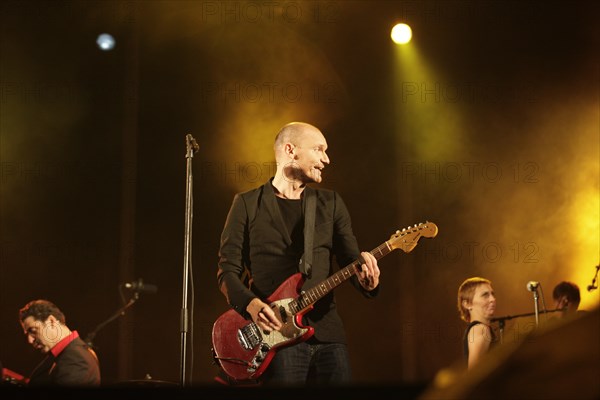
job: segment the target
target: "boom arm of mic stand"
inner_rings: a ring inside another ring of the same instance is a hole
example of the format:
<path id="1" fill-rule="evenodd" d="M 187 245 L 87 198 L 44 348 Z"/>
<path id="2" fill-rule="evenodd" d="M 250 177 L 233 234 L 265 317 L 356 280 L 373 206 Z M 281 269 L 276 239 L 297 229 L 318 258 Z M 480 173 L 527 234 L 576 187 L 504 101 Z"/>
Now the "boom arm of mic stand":
<path id="1" fill-rule="evenodd" d="M 536 314 L 535 312 L 531 313 L 528 313 L 515 315 L 511 315 L 499 317 L 497 317 L 490 319 L 490 322 L 497 322 L 504 323 L 504 321 L 509 320 L 516 318 L 526 317 L 533 316 Z M 538 313 L 550 313 L 562 311 L 564 311 L 568 308 L 563 308 L 551 310 L 539 311 Z"/>
<path id="2" fill-rule="evenodd" d="M 125 310 L 132 306 L 139 298 L 139 293 L 135 292 L 133 297 L 122 307 L 118 309 L 115 313 L 106 320 L 101 323 L 91 332 L 86 336 L 85 341 L 87 345 L 93 348 L 93 341 L 97 333 L 105 326 L 122 315 L 124 315 Z"/>

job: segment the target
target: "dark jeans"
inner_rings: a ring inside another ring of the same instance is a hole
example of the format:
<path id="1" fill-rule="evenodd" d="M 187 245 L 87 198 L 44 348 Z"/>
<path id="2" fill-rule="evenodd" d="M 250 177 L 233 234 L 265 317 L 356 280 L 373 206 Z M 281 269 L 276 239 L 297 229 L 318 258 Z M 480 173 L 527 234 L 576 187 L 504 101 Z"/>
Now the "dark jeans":
<path id="1" fill-rule="evenodd" d="M 262 378 L 264 385 L 338 385 L 349 384 L 351 379 L 351 371 L 346 344 L 332 343 L 314 343 L 302 342 L 295 345 L 278 350 Z"/>

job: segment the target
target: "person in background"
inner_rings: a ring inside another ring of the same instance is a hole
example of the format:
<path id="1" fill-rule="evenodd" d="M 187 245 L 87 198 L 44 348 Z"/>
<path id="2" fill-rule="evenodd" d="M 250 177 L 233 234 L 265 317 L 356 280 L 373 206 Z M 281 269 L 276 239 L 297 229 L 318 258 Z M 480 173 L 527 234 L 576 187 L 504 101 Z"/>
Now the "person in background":
<path id="1" fill-rule="evenodd" d="M 459 287 L 457 305 L 460 316 L 468 325 L 464 332 L 463 339 L 463 354 L 467 364 L 468 369 L 472 369 L 497 342 L 494 331 L 490 324 L 496 308 L 496 300 L 491 283 L 488 279 L 477 277 L 473 277 L 465 280 Z"/>
<path id="2" fill-rule="evenodd" d="M 555 305 L 555 309 L 565 309 L 560 315 L 564 318 L 572 316 L 576 314 L 578 310 L 581 298 L 580 295 L 580 289 L 575 283 L 567 281 L 562 281 L 555 286 L 552 294 Z"/>
<path id="3" fill-rule="evenodd" d="M 19 319 L 28 343 L 47 356 L 33 371 L 28 379 L 28 386 L 80 386 L 91 387 L 99 386 L 101 382 L 99 362 L 95 353 L 79 336 L 77 330 L 71 330 L 66 324 L 66 318 L 62 311 L 52 302 L 45 300 L 33 300 L 19 310 Z"/>

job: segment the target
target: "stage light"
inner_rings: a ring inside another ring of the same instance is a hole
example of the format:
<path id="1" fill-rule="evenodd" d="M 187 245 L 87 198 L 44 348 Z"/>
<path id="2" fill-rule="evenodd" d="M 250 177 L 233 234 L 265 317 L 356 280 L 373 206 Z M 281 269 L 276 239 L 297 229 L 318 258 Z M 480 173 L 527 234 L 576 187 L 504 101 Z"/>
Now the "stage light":
<path id="1" fill-rule="evenodd" d="M 99 35 L 96 41 L 97 44 L 100 49 L 104 51 L 109 51 L 113 49 L 115 45 L 115 40 L 112 35 L 105 33 Z"/>
<path id="2" fill-rule="evenodd" d="M 407 24 L 401 23 L 400 24 L 396 24 L 393 28 L 391 32 L 391 37 L 394 42 L 398 44 L 406 44 L 411 40 L 412 36 L 412 30 Z"/>

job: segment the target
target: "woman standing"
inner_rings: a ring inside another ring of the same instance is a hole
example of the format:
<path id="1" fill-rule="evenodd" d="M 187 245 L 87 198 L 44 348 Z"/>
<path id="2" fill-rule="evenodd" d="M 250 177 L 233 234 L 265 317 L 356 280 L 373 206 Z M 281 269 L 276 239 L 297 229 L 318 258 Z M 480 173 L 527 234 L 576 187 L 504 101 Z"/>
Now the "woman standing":
<path id="1" fill-rule="evenodd" d="M 496 342 L 495 334 L 490 324 L 496 308 L 496 301 L 493 289 L 489 280 L 481 277 L 472 277 L 464 281 L 460 286 L 458 292 L 458 309 L 461 319 L 468 323 L 463 338 L 463 352 L 469 370 L 484 356 Z"/>

